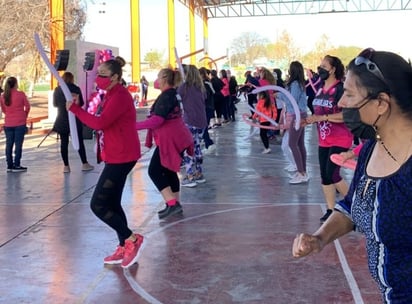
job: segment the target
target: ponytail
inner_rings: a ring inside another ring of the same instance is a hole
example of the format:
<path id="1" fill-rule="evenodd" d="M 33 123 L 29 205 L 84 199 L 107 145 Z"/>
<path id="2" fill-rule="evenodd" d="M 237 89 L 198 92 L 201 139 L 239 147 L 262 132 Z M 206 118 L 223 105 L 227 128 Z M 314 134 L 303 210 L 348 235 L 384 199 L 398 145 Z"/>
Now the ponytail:
<path id="1" fill-rule="evenodd" d="M 11 100 L 11 89 L 16 88 L 17 88 L 17 79 L 14 77 L 9 77 L 6 82 L 4 90 L 4 94 L 3 94 L 6 106 L 10 106 L 12 101 Z"/>

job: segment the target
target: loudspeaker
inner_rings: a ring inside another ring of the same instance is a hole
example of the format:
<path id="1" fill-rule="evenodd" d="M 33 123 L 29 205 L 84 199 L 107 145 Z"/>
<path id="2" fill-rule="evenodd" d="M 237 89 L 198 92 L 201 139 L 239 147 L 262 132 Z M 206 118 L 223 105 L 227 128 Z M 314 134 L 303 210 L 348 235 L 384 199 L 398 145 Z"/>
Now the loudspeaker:
<path id="1" fill-rule="evenodd" d="M 55 67 L 57 71 L 65 71 L 67 68 L 69 60 L 70 53 L 71 52 L 67 49 L 63 50 L 57 50 L 56 53 L 56 60 L 54 66 Z"/>
<path id="2" fill-rule="evenodd" d="M 83 66 L 83 70 L 86 71 L 91 71 L 93 69 L 95 62 L 95 52 L 86 52 L 85 57 L 85 61 Z"/>

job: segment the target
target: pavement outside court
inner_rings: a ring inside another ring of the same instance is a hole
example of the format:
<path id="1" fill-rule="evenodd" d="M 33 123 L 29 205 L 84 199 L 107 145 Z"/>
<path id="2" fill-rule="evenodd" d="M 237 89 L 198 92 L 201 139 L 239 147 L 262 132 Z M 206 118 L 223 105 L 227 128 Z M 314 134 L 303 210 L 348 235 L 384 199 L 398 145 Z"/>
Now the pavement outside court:
<path id="1" fill-rule="evenodd" d="M 72 172 L 64 175 L 59 149 L 59 143 L 53 133 L 37 148 L 44 135 L 34 133 L 26 136 L 21 164 L 29 168 L 25 173 L 6 173 L 4 152 L 0 153 L 0 303 L 143 303 L 194 303 L 265 303 L 269 304 L 380 303 L 380 295 L 368 272 L 363 238 L 360 234 L 353 232 L 327 247 L 319 254 L 296 260 L 291 255 L 292 240 L 298 232 L 317 230 L 325 207 L 318 174 L 316 135 L 313 127 L 306 128 L 306 142 L 310 182 L 290 186 L 288 173 L 283 169 L 286 164 L 279 145 L 271 142 L 271 154 L 260 154 L 263 148 L 258 135 L 248 138 L 252 129 L 241 120 L 241 114 L 248 112 L 245 104 L 239 103 L 237 121 L 209 132 L 218 147 L 213 154 L 204 156 L 204 175 L 207 181 L 194 188 L 181 188 L 181 200 L 184 214 L 159 221 L 157 213 L 165 204 L 146 173 L 152 150 L 145 149 L 142 157 L 127 179 L 122 199 L 131 229 L 146 236 L 146 245 L 137 264 L 125 270 L 117 266 L 103 266 L 103 258 L 114 250 L 117 244 L 115 233 L 92 214 L 89 207 L 89 202 L 102 167 L 96 164 L 93 148 L 95 140 L 85 140 L 88 158 L 95 170 L 88 172 L 81 172 L 81 163 L 76 151 L 69 147 L 69 156 Z M 148 109 L 137 109 L 137 119 L 143 119 Z M 4 150 L 4 133 L 0 133 L 0 152 Z M 349 182 L 352 173 L 345 168 L 342 172 Z M 38 106 L 43 112 L 45 106 L 40 102 Z M 138 133 L 143 143 L 145 133 Z"/>

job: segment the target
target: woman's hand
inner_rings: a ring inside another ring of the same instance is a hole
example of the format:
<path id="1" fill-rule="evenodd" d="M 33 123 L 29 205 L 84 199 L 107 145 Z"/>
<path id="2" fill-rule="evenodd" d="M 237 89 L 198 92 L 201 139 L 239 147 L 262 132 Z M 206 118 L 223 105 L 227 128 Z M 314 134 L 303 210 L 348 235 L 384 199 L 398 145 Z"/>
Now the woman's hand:
<path id="1" fill-rule="evenodd" d="M 316 122 L 318 122 L 318 120 L 317 115 L 310 115 L 312 116 L 308 116 L 305 120 L 307 124 L 312 124 Z"/>
<path id="2" fill-rule="evenodd" d="M 348 151 L 339 153 L 339 154 L 342 158 L 343 163 L 344 162 L 349 159 L 354 159 L 356 155 L 355 156 L 354 152 L 351 150 Z"/>
<path id="3" fill-rule="evenodd" d="M 66 101 L 66 110 L 69 111 L 71 106 L 72 106 L 73 102 L 74 101 Z"/>
<path id="4" fill-rule="evenodd" d="M 317 236 L 302 233 L 298 235 L 297 235 L 293 242 L 292 255 L 297 258 L 306 256 L 307 255 L 321 251 L 322 249 L 321 241 L 319 237 Z"/>

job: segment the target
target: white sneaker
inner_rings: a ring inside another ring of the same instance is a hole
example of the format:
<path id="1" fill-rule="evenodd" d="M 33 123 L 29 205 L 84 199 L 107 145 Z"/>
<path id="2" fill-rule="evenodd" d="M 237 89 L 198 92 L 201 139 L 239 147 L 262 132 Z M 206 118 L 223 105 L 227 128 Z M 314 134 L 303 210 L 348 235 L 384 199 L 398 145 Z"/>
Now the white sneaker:
<path id="1" fill-rule="evenodd" d="M 289 172 L 293 172 L 297 171 L 297 169 L 295 165 L 291 164 L 289 165 L 283 169 Z"/>
<path id="2" fill-rule="evenodd" d="M 206 148 L 202 150 L 202 154 L 207 154 L 205 155 L 212 154 L 214 151 L 215 153 L 216 147 L 216 146 L 217 145 L 214 144 L 210 145 L 206 150 Z"/>
<path id="3" fill-rule="evenodd" d="M 289 182 L 291 184 L 298 184 L 303 183 L 309 181 L 306 178 L 306 176 L 301 174 L 297 172 L 296 175 L 291 178 Z"/>
<path id="4" fill-rule="evenodd" d="M 271 152 L 271 149 L 269 148 L 266 149 L 266 147 L 262 152 L 262 154 L 267 154 Z"/>
<path id="5" fill-rule="evenodd" d="M 308 182 L 310 178 L 309 177 L 307 173 L 305 173 L 304 176 L 304 182 Z"/>
<path id="6" fill-rule="evenodd" d="M 190 179 L 186 176 L 181 182 L 181 186 L 186 187 L 192 188 L 197 186 L 197 184 L 193 177 Z"/>

